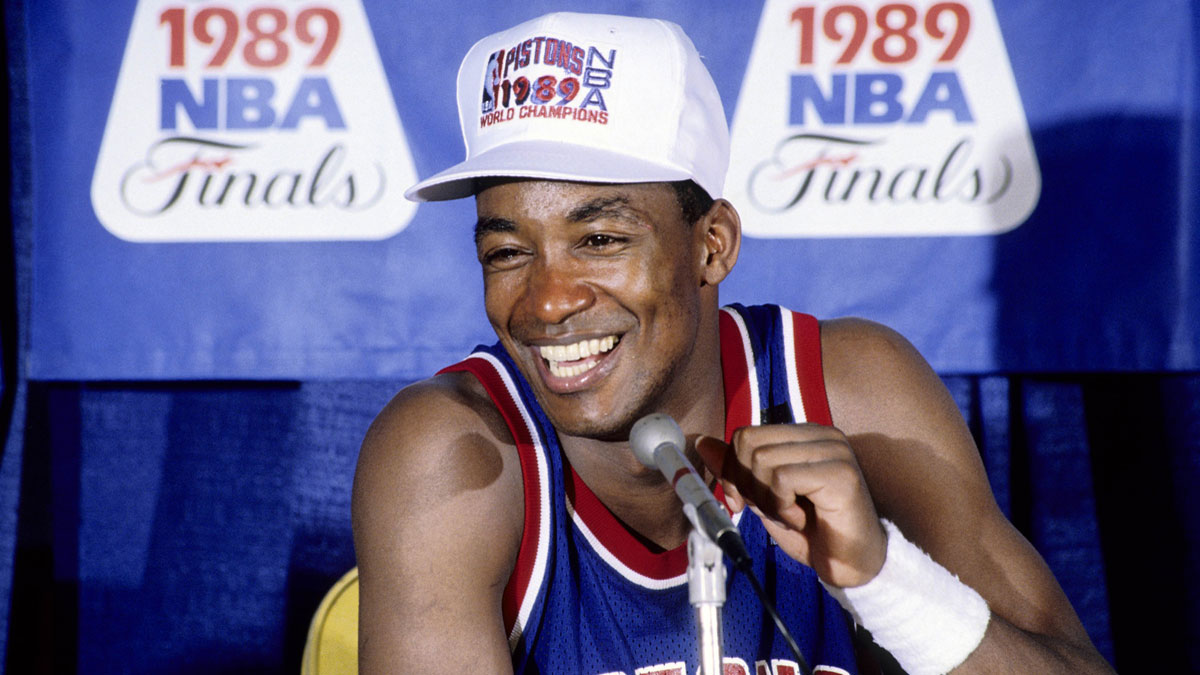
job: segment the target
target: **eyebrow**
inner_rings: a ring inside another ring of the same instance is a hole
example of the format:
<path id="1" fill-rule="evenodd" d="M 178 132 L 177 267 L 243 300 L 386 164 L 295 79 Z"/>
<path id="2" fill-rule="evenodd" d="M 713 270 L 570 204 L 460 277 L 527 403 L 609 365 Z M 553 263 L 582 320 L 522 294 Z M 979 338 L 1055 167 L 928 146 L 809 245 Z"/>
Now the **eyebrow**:
<path id="1" fill-rule="evenodd" d="M 507 219 L 496 217 L 482 217 L 477 220 L 474 230 L 474 241 L 477 246 L 486 235 L 493 233 L 511 232 L 516 230 L 516 224 Z"/>
<path id="2" fill-rule="evenodd" d="M 586 223 L 606 217 L 614 218 L 637 224 L 643 222 L 639 211 L 631 206 L 627 197 L 619 196 L 599 197 L 579 205 L 569 211 L 566 218 L 571 222 Z M 512 232 L 517 229 L 516 223 L 506 218 L 485 216 L 478 219 L 474 229 L 474 240 L 477 247 L 483 238 L 490 234 Z"/>
<path id="3" fill-rule="evenodd" d="M 633 222 L 641 222 L 637 211 L 630 204 L 628 198 L 621 196 L 612 196 L 610 197 L 599 197 L 576 207 L 569 212 L 568 219 L 574 222 L 588 222 L 605 217 L 611 217 Z"/>

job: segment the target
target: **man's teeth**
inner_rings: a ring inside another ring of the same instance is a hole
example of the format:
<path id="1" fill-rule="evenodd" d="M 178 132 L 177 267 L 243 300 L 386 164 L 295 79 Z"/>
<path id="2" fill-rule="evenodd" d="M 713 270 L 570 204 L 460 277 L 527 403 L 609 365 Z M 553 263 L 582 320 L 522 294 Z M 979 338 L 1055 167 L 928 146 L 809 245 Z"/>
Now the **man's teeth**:
<path id="1" fill-rule="evenodd" d="M 595 361 L 567 366 L 562 362 L 576 361 L 612 350 L 617 342 L 617 336 L 609 336 L 602 338 L 595 338 L 568 345 L 556 345 L 540 347 L 540 355 L 549 362 L 549 369 L 555 377 L 574 377 L 587 371 L 596 365 Z"/>

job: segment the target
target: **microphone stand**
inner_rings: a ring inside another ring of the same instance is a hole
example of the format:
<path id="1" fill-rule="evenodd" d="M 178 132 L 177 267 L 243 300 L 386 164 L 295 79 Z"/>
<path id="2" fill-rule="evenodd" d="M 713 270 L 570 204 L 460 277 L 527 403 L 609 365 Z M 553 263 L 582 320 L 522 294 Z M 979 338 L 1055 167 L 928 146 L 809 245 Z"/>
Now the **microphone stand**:
<path id="1" fill-rule="evenodd" d="M 721 609 L 726 599 L 726 572 L 720 547 L 699 526 L 695 507 L 686 503 L 683 509 L 694 526 L 688 537 L 688 562 L 689 602 L 695 609 L 700 653 L 700 675 L 721 675 L 723 671 L 723 638 L 721 618 Z"/>

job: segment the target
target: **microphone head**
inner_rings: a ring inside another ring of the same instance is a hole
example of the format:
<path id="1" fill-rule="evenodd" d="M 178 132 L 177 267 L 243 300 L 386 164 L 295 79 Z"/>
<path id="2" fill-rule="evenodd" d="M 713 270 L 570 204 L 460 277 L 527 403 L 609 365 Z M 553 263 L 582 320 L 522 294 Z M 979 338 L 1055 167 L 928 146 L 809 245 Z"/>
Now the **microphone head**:
<path id="1" fill-rule="evenodd" d="M 642 464 L 649 468 L 658 468 L 654 458 L 655 450 L 666 442 L 681 452 L 687 443 L 682 431 L 676 422 L 668 415 L 661 413 L 652 413 L 642 418 L 633 425 L 630 435 L 630 444 L 634 454 Z"/>

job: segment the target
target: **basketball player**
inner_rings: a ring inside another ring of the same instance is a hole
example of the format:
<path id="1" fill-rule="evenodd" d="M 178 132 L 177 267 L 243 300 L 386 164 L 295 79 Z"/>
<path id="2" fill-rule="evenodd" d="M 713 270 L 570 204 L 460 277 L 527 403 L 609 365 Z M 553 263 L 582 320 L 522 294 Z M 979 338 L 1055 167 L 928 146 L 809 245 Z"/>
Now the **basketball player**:
<path id="1" fill-rule="evenodd" d="M 751 556 L 750 569 L 769 591 L 803 653 L 795 655 L 765 615 L 742 570 L 730 573 L 724 616 L 726 673 L 796 673 L 806 661 L 818 673 L 858 672 L 853 626 L 860 625 L 908 672 L 1087 672 L 1108 670 L 1043 560 L 997 509 L 971 436 L 939 378 L 904 339 L 885 327 L 855 318 L 823 321 L 776 306 L 720 306 L 718 289 L 739 258 L 740 219 L 733 205 L 720 198 L 728 156 L 726 120 L 715 86 L 690 40 L 673 23 L 609 16 L 553 13 L 485 38 L 468 52 L 457 85 L 468 158 L 409 190 L 418 201 L 474 197 L 478 215 L 474 235 L 484 280 L 486 313 L 500 341 L 398 394 L 377 417 L 363 444 L 354 489 L 355 542 L 361 576 L 360 666 L 363 672 L 694 673 L 698 663 L 693 616 L 687 597 L 685 542 L 691 527 L 669 482 L 637 460 L 628 445 L 631 426 L 648 413 L 663 412 L 676 419 L 688 438 L 686 452 L 733 514 Z M 479 93 L 491 76 L 513 93 L 484 126 Z M 778 270 L 801 284 L 804 270 Z"/>

